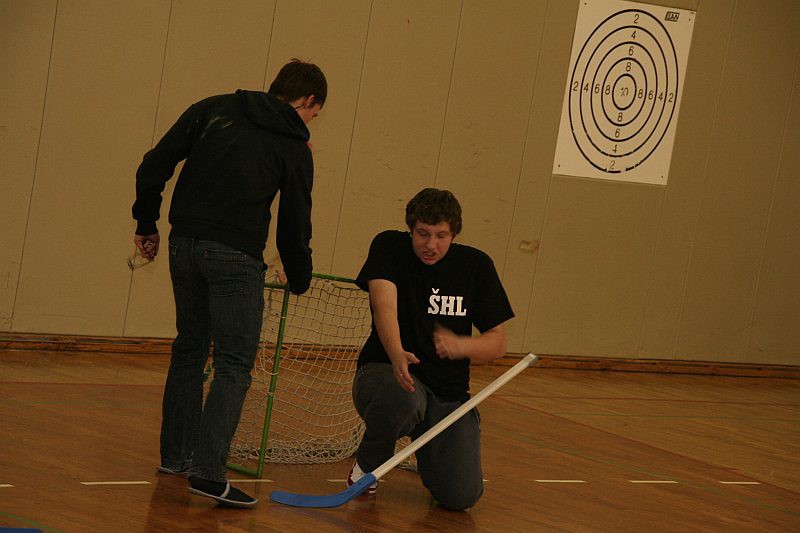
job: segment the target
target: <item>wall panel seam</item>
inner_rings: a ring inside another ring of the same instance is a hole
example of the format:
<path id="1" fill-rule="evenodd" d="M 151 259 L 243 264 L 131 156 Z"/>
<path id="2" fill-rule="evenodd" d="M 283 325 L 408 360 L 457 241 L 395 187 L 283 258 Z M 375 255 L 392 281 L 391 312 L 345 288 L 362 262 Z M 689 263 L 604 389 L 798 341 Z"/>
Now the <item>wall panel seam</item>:
<path id="1" fill-rule="evenodd" d="M 59 7 L 60 2 L 57 0 L 52 23 L 50 47 L 48 58 L 48 65 L 41 111 L 39 131 L 34 159 L 33 175 L 29 191 L 27 215 L 23 232 L 23 240 L 20 252 L 17 274 L 17 281 L 11 308 L 11 314 L 9 326 L 9 331 L 15 331 L 14 324 L 16 313 L 16 307 L 19 296 L 24 259 L 29 227 L 31 219 L 31 205 L 33 200 L 44 128 L 48 97 L 48 92 L 52 67 L 53 53 L 55 41 Z"/>
<path id="2" fill-rule="evenodd" d="M 276 0 L 273 6 L 273 12 L 271 24 L 270 35 L 267 44 L 267 49 L 265 50 L 265 54 L 267 59 L 265 62 L 263 79 L 262 84 L 263 89 L 265 92 L 268 91 L 268 83 L 269 57 L 272 47 L 272 42 L 275 32 L 275 24 L 277 16 L 277 10 L 278 0 Z"/>
<path id="3" fill-rule="evenodd" d="M 345 169 L 340 196 L 338 215 L 336 223 L 336 231 L 331 253 L 331 259 L 330 268 L 332 269 L 336 255 L 336 251 L 339 235 L 339 231 L 342 221 L 343 207 L 345 204 L 345 193 L 350 172 L 351 158 L 353 151 L 353 143 L 360 104 L 360 99 L 365 65 L 373 14 L 374 0 L 371 0 L 362 52 L 361 62 L 355 100 L 355 105 L 351 127 L 349 146 L 347 152 L 347 157 L 345 165 Z"/>
<path id="4" fill-rule="evenodd" d="M 162 92 L 166 67 L 166 60 L 169 46 L 173 7 L 175 1 L 171 0 L 167 20 L 167 29 L 164 44 L 164 48 L 162 56 L 162 65 L 157 94 L 156 99 L 155 113 L 154 113 L 150 147 L 155 146 L 159 112 Z M 129 311 L 130 311 L 133 292 L 134 271 L 131 270 L 129 277 L 128 295 L 120 334 L 124 336 L 127 328 Z"/>
<path id="5" fill-rule="evenodd" d="M 664 186 L 661 196 L 661 202 L 658 219 L 656 237 L 651 252 L 651 256 L 649 270 L 647 279 L 648 289 L 645 294 L 641 310 L 639 334 L 636 344 L 636 349 L 641 354 L 643 350 L 643 342 L 646 326 L 646 320 L 648 307 L 655 283 L 653 279 L 657 253 L 663 232 L 662 228 L 667 195 L 667 190 Z"/>
<path id="6" fill-rule="evenodd" d="M 536 60 L 534 73 L 532 81 L 532 88 L 522 153 L 516 193 L 515 194 L 515 208 L 511 223 L 511 229 L 515 224 L 517 212 L 516 205 L 519 205 L 519 197 L 526 157 L 527 147 L 527 141 L 533 121 L 534 109 L 536 99 L 538 75 L 544 46 L 545 28 L 551 3 L 548 0 L 545 4 L 545 14 L 541 26 L 539 48 Z M 533 274 L 530 280 L 530 288 L 528 305 L 524 315 L 515 314 L 526 318 L 525 325 L 522 329 L 522 334 L 519 345 L 525 350 L 528 331 L 529 318 L 533 312 L 535 295 L 534 294 L 535 279 L 538 272 L 538 263 L 542 253 L 544 227 L 550 202 L 550 197 L 553 178 L 552 172 L 547 181 L 547 189 L 545 203 L 541 218 L 541 223 L 539 236 L 539 246 L 536 250 L 536 255 L 533 267 Z M 509 231 L 502 278 L 505 279 L 505 271 L 510 261 L 512 242 L 512 231 Z M 524 216 L 519 218 L 524 221 Z"/>
<path id="7" fill-rule="evenodd" d="M 758 293 L 765 260 L 770 225 L 775 205 L 775 201 L 788 134 L 792 103 L 797 94 L 797 85 L 800 81 L 798 73 L 800 69 L 800 52 L 798 52 L 795 62 L 792 78 L 792 82 L 782 132 L 782 140 L 777 160 L 768 210 L 763 230 L 762 244 L 753 288 L 749 320 L 745 323 L 748 329 L 747 340 L 745 347 L 745 358 L 749 353 L 751 348 Z"/>
<path id="8" fill-rule="evenodd" d="M 681 337 L 681 331 L 688 288 L 688 282 L 694 256 L 698 228 L 706 197 L 705 185 L 707 181 L 709 162 L 711 155 L 711 150 L 719 115 L 720 103 L 728 61 L 729 53 L 736 14 L 736 4 L 735 1 L 732 10 L 720 73 L 719 86 L 716 97 L 711 130 L 706 151 L 705 160 L 702 167 L 702 183 L 700 188 L 701 194 L 700 201 L 692 228 L 692 238 L 690 242 L 689 253 L 686 261 L 679 304 L 678 319 L 676 325 L 672 354 L 673 358 L 677 356 L 678 347 Z"/>
<path id="9" fill-rule="evenodd" d="M 451 98 L 453 87 L 454 72 L 458 55 L 459 43 L 463 22 L 464 0 L 461 1 L 458 24 L 454 44 L 450 76 L 447 95 L 445 103 L 445 109 L 440 134 L 440 140 L 433 180 L 433 186 L 436 187 L 437 185 L 443 148 L 444 144 L 444 139 L 449 111 L 449 106 Z"/>

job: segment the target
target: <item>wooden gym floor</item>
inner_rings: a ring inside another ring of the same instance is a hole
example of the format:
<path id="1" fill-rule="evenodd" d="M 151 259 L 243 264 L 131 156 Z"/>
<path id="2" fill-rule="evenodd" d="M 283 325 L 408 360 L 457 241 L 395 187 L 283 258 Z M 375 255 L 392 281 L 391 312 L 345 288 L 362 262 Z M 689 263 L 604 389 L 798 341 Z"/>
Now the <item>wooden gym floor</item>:
<path id="1" fill-rule="evenodd" d="M 280 531 L 473 531 L 484 532 L 561 531 L 735 531 L 800 531 L 800 380 L 768 377 L 739 377 L 530 368 L 481 405 L 485 495 L 469 512 L 449 512 L 435 506 L 414 473 L 395 469 L 384 478 L 375 497 L 362 496 L 335 510 L 297 509 L 269 502 L 269 492 L 277 489 L 319 494 L 339 493 L 350 465 L 349 461 L 320 466 L 267 466 L 261 483 L 231 472 L 239 487 L 261 499 L 256 510 L 219 509 L 213 501 L 189 494 L 185 479 L 156 473 L 161 398 L 168 356 L 0 350 L 0 528 L 31 528 L 49 532 Z M 473 391 L 478 391 L 507 368 L 493 365 L 473 368 Z"/>

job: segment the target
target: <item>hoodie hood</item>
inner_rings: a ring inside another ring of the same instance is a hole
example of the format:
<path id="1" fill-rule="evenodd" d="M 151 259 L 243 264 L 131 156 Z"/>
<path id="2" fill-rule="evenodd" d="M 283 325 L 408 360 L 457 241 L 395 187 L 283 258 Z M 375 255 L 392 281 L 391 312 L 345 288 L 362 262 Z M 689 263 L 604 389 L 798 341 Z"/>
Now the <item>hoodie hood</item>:
<path id="1" fill-rule="evenodd" d="M 246 117 L 260 127 L 275 133 L 307 142 L 310 137 L 309 130 L 297 112 L 287 103 L 268 93 L 257 91 L 251 91 L 239 89 L 236 93 L 242 104 Z"/>

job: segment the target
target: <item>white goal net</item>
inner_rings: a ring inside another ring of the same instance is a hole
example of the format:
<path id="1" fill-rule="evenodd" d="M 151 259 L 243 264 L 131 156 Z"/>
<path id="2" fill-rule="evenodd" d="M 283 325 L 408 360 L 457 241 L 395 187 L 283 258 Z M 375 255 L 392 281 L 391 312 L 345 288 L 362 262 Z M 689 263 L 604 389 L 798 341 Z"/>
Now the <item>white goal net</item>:
<path id="1" fill-rule="evenodd" d="M 245 401 L 239 425 L 231 446 L 229 460 L 231 468 L 261 475 L 264 462 L 306 464 L 333 462 L 353 455 L 364 431 L 363 424 L 353 405 L 351 389 L 359 352 L 370 332 L 371 322 L 368 294 L 357 287 L 353 281 L 330 276 L 314 275 L 310 289 L 303 295 L 291 295 L 280 286 L 269 284 L 265 290 L 265 305 L 261 344 L 253 372 L 252 384 Z M 255 470 L 246 466 L 257 464 Z"/>

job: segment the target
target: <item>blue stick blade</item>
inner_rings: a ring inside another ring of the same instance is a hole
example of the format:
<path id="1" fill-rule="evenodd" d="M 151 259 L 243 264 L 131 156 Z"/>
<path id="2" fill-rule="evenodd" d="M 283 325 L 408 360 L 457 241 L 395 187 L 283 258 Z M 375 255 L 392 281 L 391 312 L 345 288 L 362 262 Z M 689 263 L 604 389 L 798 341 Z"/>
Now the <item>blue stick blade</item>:
<path id="1" fill-rule="evenodd" d="M 337 507 L 342 505 L 363 492 L 371 485 L 377 481 L 372 473 L 367 473 L 358 481 L 344 491 L 335 494 L 327 495 L 308 495 L 278 491 L 273 491 L 270 497 L 272 501 L 283 504 L 298 507 L 323 508 L 328 508 Z"/>

